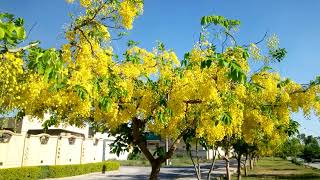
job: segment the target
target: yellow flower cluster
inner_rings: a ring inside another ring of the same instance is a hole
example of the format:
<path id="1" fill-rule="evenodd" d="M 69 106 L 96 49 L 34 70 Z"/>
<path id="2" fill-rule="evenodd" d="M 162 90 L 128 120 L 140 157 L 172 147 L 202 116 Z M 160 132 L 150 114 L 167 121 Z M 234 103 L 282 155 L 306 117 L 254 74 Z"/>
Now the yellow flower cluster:
<path id="1" fill-rule="evenodd" d="M 124 27 L 128 29 L 132 29 L 132 25 L 134 20 L 138 15 L 138 14 L 142 12 L 143 6 L 143 2 L 139 1 L 131 0 L 123 0 L 120 4 L 119 14 L 122 18 L 122 23 L 124 26 Z"/>
<path id="2" fill-rule="evenodd" d="M 21 79 L 23 76 L 23 61 L 18 53 L 6 53 L 4 54 L 0 54 L 0 106 L 2 110 L 12 110 L 15 106 L 19 105 L 15 102 L 20 99 L 19 91 L 20 91 L 24 88 Z"/>

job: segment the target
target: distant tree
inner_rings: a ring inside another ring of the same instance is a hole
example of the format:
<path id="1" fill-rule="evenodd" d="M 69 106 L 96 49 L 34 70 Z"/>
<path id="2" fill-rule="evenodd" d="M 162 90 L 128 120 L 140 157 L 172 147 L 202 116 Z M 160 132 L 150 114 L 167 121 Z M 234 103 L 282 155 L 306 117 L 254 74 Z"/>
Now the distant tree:
<path id="1" fill-rule="evenodd" d="M 283 158 L 290 157 L 296 157 L 302 154 L 303 149 L 303 145 L 302 144 L 298 138 L 294 137 L 287 140 L 283 145 L 279 153 L 279 156 Z"/>
<path id="2" fill-rule="evenodd" d="M 320 147 L 317 138 L 316 138 L 312 136 L 307 136 L 309 137 L 306 137 L 304 142 L 305 144 L 304 149 L 303 149 L 301 157 L 306 161 L 308 162 L 312 162 L 315 159 L 319 158 L 320 156 L 319 157 L 320 151 Z"/>

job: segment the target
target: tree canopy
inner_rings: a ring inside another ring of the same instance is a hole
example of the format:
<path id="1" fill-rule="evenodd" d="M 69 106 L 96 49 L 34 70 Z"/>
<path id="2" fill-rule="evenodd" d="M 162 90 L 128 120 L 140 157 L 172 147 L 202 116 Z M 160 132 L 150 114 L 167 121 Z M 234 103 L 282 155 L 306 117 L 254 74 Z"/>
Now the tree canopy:
<path id="1" fill-rule="evenodd" d="M 99 131 L 117 132 L 125 134 L 124 139 L 118 139 L 124 147 L 138 147 L 151 163 L 155 177 L 159 171 L 161 163 L 172 156 L 177 144 L 190 129 L 194 129 L 196 138 L 204 138 L 209 145 L 225 139 L 233 140 L 242 139 L 247 143 L 261 146 L 261 153 L 267 153 L 287 139 L 290 126 L 290 113 L 302 110 L 306 116 L 313 112 L 320 116 L 320 78 L 303 85 L 282 77 L 268 65 L 282 61 L 286 53 L 285 48 L 280 48 L 276 37 L 272 36 L 267 40 L 268 54 L 261 54 L 258 42 L 247 45 L 239 45 L 233 35 L 240 25 L 240 21 L 218 16 L 204 16 L 201 21 L 202 30 L 196 43 L 190 51 L 185 53 L 184 59 L 179 59 L 173 50 L 167 48 L 162 42 L 151 50 L 140 47 L 134 41 L 129 41 L 127 50 L 120 56 L 113 52 L 111 41 L 124 35 L 124 31 L 132 28 L 132 23 L 143 11 L 143 0 L 79 0 L 84 13 L 78 16 L 73 16 L 73 21 L 65 30 L 66 43 L 58 49 L 44 49 L 38 46 L 38 42 L 32 42 L 25 47 L 20 46 L 26 35 L 22 19 L 9 14 L 0 14 L 0 84 L 1 88 L 0 113 L 18 111 L 24 114 L 43 119 L 44 114 L 49 114 L 51 119 L 44 119 L 44 126 L 47 127 L 61 123 L 66 123 L 79 126 L 89 123 Z M 145 132 L 151 132 L 164 138 L 168 138 L 173 142 L 168 152 L 152 154 L 145 144 Z M 215 36 L 212 32 L 212 28 L 221 28 L 220 34 L 226 39 L 221 45 L 213 44 Z M 259 61 L 263 65 L 257 70 L 250 70 L 249 61 Z M 78 3 L 69 0 L 70 3 Z"/>

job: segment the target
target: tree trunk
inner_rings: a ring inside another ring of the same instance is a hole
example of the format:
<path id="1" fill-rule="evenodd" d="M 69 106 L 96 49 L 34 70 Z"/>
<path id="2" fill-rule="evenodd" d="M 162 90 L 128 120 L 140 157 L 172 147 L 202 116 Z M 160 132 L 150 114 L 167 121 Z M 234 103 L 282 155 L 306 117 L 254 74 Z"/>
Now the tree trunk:
<path id="1" fill-rule="evenodd" d="M 245 176 L 247 176 L 247 163 L 248 155 L 246 155 L 245 163 L 244 164 L 244 168 Z"/>
<path id="2" fill-rule="evenodd" d="M 196 141 L 196 154 L 197 162 L 197 166 L 198 174 L 197 172 L 198 176 L 198 179 L 201 179 L 201 169 L 199 161 L 198 150 L 198 138 Z"/>
<path id="3" fill-rule="evenodd" d="M 150 175 L 149 180 L 157 180 L 159 176 L 161 164 L 162 163 L 158 161 L 154 161 L 152 164 L 152 170 Z"/>
<path id="4" fill-rule="evenodd" d="M 142 135 L 144 132 L 144 128 L 146 121 L 142 121 L 137 118 L 133 118 L 132 123 L 132 127 L 133 143 L 138 146 L 142 153 L 143 153 L 150 163 L 152 167 L 152 170 L 149 179 L 152 180 L 156 180 L 158 177 L 160 172 L 161 164 L 165 162 L 166 160 L 171 158 L 173 154 L 176 149 L 176 144 L 178 144 L 180 140 L 186 132 L 186 130 L 182 131 L 175 141 L 172 142 L 172 144 L 168 150 L 163 157 L 159 157 L 155 158 L 149 150 L 146 143 L 144 138 Z"/>
<path id="5" fill-rule="evenodd" d="M 253 156 L 249 155 L 249 160 L 250 170 L 254 169 L 253 168 L 253 162 L 252 157 Z"/>
<path id="6" fill-rule="evenodd" d="M 241 155 L 238 155 L 237 160 L 237 174 L 238 180 L 241 180 Z"/>
<path id="7" fill-rule="evenodd" d="M 227 180 L 231 180 L 230 171 L 230 167 L 229 169 L 230 163 L 228 156 L 227 154 L 225 158 L 226 162 L 226 176 Z"/>
<path id="8" fill-rule="evenodd" d="M 196 173 L 197 179 L 200 180 L 201 180 L 201 178 L 198 172 L 198 168 L 194 161 L 192 154 L 192 151 L 190 150 L 188 150 L 188 153 L 191 159 L 192 163 L 194 167 L 194 169 Z"/>
<path id="9" fill-rule="evenodd" d="M 211 178 L 211 173 L 214 168 L 216 158 L 216 154 L 217 154 L 216 150 L 212 149 L 212 161 L 210 169 L 208 173 L 207 180 L 210 180 Z"/>
<path id="10" fill-rule="evenodd" d="M 257 158 L 255 157 L 253 157 L 253 166 L 256 166 L 257 160 Z"/>

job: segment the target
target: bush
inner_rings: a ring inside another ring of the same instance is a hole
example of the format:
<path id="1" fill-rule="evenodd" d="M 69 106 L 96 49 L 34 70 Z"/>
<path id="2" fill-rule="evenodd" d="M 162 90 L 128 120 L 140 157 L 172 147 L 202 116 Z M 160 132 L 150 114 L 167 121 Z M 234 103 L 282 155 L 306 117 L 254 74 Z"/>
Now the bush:
<path id="1" fill-rule="evenodd" d="M 119 169 L 120 165 L 118 162 L 114 162 L 108 161 L 107 162 L 103 162 L 86 164 L 68 165 L 46 166 L 25 167 L 17 168 L 0 169 L 0 180 L 17 180 L 21 179 L 25 180 L 51 178 L 55 178 L 62 177 L 73 176 L 90 173 L 95 172 L 101 172 L 115 170 Z"/>

